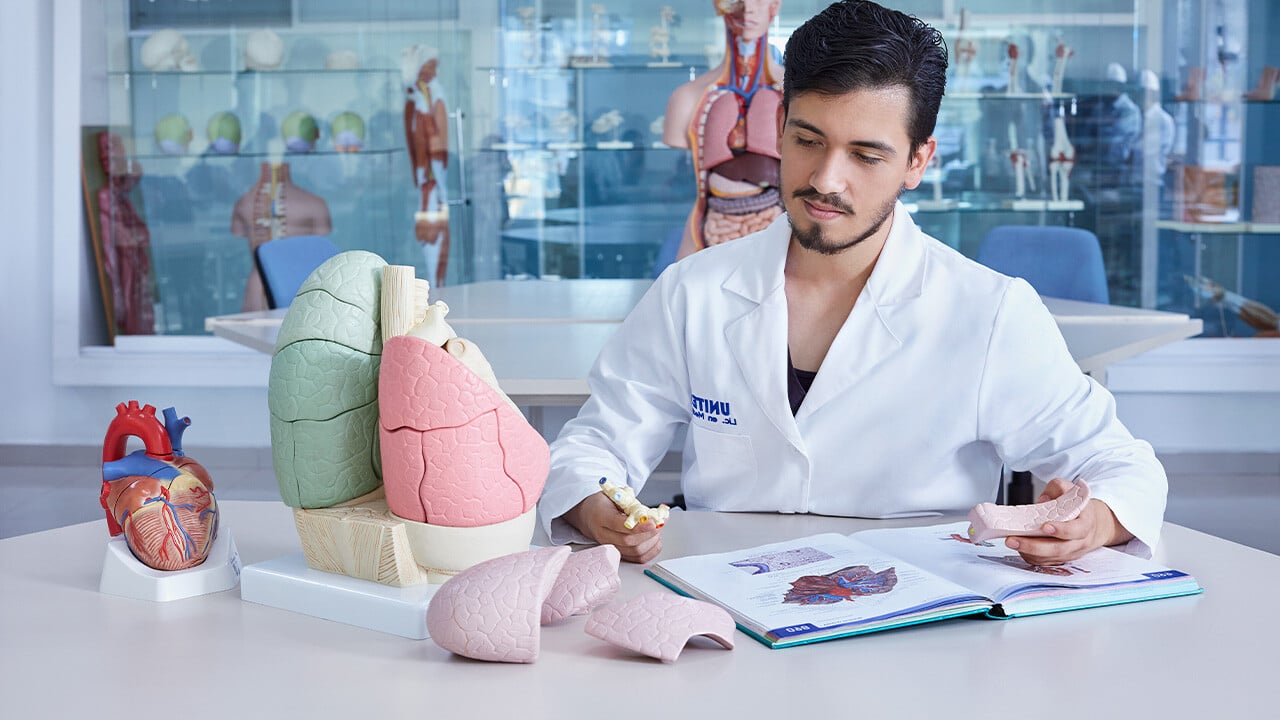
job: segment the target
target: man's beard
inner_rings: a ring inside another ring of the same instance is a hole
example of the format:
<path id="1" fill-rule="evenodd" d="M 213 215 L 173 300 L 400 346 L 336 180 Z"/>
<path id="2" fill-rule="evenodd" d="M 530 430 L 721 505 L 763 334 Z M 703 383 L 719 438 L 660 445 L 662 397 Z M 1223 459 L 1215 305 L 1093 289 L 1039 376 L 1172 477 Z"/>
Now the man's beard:
<path id="1" fill-rule="evenodd" d="M 836 255 L 857 245 L 877 233 L 892 216 L 898 197 L 906 190 L 904 185 L 894 197 L 889 199 L 875 214 L 875 219 L 863 233 L 853 239 L 837 242 L 830 242 L 825 238 L 821 225 L 817 223 L 806 229 L 799 229 L 788 214 L 788 219 L 792 228 L 792 235 L 802 248 L 825 255 Z M 799 199 L 811 197 L 825 204 L 853 215 L 851 208 L 839 198 L 823 196 L 811 188 L 793 193 L 793 197 Z"/>

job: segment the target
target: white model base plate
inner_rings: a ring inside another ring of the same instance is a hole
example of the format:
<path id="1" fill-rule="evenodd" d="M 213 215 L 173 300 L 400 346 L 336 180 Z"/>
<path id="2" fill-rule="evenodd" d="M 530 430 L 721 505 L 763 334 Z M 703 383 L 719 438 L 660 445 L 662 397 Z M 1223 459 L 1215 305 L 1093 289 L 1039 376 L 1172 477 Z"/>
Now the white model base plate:
<path id="1" fill-rule="evenodd" d="M 307 566 L 302 553 L 298 552 L 244 567 L 241 581 L 241 596 L 243 600 L 413 639 L 429 639 L 426 623 L 426 609 L 432 597 L 440 586 L 432 584 L 396 587 L 313 569 Z"/>
<path id="2" fill-rule="evenodd" d="M 107 545 L 99 587 L 101 593 L 158 602 L 164 602 L 224 591 L 235 587 L 240 577 L 241 567 L 237 549 L 229 529 L 221 528 L 204 563 L 186 570 L 166 571 L 154 569 L 135 559 L 123 536 L 113 537 Z"/>

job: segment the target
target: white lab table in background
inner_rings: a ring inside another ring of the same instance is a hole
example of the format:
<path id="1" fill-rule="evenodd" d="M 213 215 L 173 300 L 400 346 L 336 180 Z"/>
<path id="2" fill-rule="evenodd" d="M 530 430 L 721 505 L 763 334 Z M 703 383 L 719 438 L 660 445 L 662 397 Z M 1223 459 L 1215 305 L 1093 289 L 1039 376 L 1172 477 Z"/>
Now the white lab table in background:
<path id="1" fill-rule="evenodd" d="M 446 319 L 483 350 L 504 390 L 521 406 L 572 406 L 581 404 L 589 394 L 586 377 L 599 351 L 650 284 L 651 280 L 534 280 L 530 281 L 491 281 L 432 290 L 432 300 L 443 300 L 451 309 Z M 1071 353 L 1083 371 L 1104 382 L 1107 365 L 1200 333 L 1203 323 L 1184 314 L 1047 298 L 1043 301 L 1054 316 Z M 207 318 L 205 327 L 216 335 L 265 353 L 272 353 L 285 309 Z"/>

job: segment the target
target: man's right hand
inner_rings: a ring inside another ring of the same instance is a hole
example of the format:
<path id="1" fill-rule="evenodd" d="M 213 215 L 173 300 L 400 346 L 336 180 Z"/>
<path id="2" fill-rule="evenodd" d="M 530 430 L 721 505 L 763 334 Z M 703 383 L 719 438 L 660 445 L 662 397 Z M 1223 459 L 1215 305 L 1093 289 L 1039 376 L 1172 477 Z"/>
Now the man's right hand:
<path id="1" fill-rule="evenodd" d="M 647 520 L 628 530 L 624 525 L 627 518 L 610 499 L 602 493 L 597 492 L 587 497 L 564 514 L 564 519 L 571 525 L 596 542 L 615 546 L 619 551 L 623 560 L 635 563 L 646 563 L 659 555 L 662 546 L 660 530 Z"/>

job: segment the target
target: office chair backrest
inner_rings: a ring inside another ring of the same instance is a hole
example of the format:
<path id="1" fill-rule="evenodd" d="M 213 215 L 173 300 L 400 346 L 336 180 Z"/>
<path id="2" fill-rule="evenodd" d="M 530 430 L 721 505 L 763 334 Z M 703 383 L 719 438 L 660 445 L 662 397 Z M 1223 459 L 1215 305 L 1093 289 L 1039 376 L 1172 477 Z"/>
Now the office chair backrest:
<path id="1" fill-rule="evenodd" d="M 1097 237 L 1088 230 L 1067 227 L 1010 225 L 995 227 L 984 237 L 978 253 L 977 261 L 1001 273 L 1026 279 L 1040 295 L 1044 296 L 1108 304 L 1109 297 L 1103 260 Z"/>
<path id="2" fill-rule="evenodd" d="M 280 238 L 266 242 L 258 247 L 255 254 L 258 267 L 261 273 L 267 293 L 269 308 L 288 307 L 301 285 L 312 272 L 327 259 L 339 253 L 338 249 L 326 236 L 312 235 L 301 235 Z"/>

